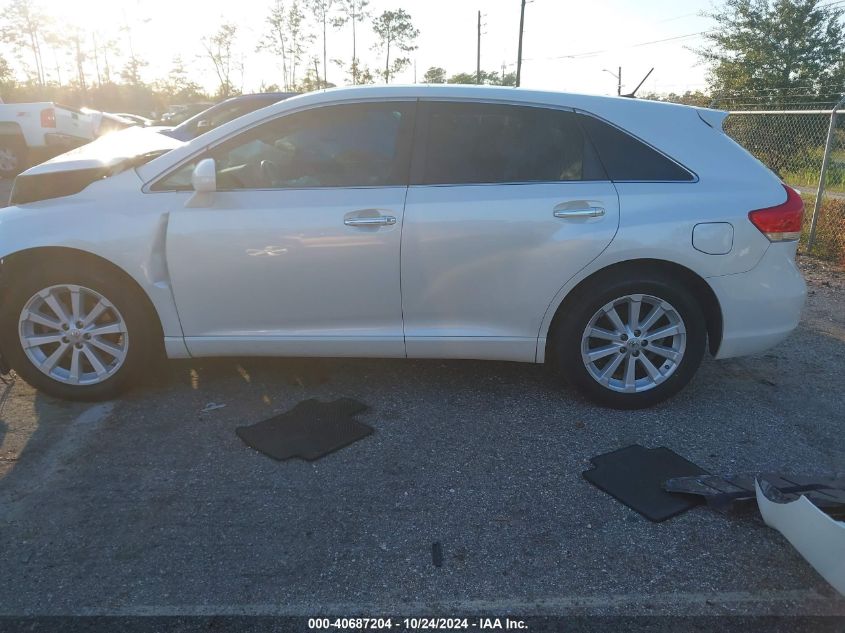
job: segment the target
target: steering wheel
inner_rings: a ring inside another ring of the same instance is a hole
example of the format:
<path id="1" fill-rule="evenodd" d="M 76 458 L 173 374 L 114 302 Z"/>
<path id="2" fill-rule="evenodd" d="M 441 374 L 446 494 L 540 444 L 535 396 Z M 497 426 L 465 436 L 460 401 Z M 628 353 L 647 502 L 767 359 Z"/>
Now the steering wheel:
<path id="1" fill-rule="evenodd" d="M 271 186 L 281 177 L 281 170 L 279 165 L 273 161 L 264 159 L 260 161 L 260 176 L 264 184 Z"/>

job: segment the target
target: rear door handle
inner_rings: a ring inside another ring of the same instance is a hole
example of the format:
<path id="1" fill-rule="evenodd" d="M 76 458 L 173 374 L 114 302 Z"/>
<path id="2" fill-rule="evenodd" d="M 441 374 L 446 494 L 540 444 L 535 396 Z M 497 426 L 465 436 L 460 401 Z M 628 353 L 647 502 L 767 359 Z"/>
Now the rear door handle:
<path id="1" fill-rule="evenodd" d="M 397 220 L 394 216 L 378 216 L 374 217 L 353 217 L 344 219 L 344 225 L 356 227 L 359 226 L 386 226 L 395 225 Z"/>
<path id="2" fill-rule="evenodd" d="M 579 208 L 574 209 L 570 208 L 556 209 L 554 211 L 554 217 L 565 219 L 588 218 L 603 217 L 606 213 L 605 208 L 592 206 L 591 207 Z"/>

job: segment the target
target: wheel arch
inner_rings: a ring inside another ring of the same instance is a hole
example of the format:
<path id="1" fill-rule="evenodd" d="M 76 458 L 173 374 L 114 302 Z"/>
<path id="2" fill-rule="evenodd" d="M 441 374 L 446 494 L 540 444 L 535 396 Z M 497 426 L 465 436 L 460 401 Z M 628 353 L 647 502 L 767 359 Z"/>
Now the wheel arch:
<path id="1" fill-rule="evenodd" d="M 634 274 L 646 276 L 657 272 L 669 275 L 680 280 L 692 292 L 703 312 L 707 329 L 709 352 L 715 356 L 721 344 L 723 332 L 723 322 L 721 306 L 713 290 L 704 278 L 685 266 L 672 261 L 644 258 L 613 263 L 592 273 L 580 281 L 565 295 L 555 311 L 548 328 L 545 339 L 545 349 L 541 350 L 545 355 L 545 359 L 549 357 L 548 353 L 558 322 L 569 306 L 573 304 L 590 287 L 606 277 L 613 277 L 623 273 L 627 276 Z"/>
<path id="2" fill-rule="evenodd" d="M 163 327 L 160 314 L 148 293 L 136 279 L 128 272 L 113 262 L 93 253 L 70 247 L 46 246 L 41 246 L 23 249 L 7 255 L 0 258 L 0 296 L 4 297 L 9 286 L 13 282 L 13 278 L 16 268 L 36 265 L 48 258 L 53 261 L 67 262 L 68 266 L 76 265 L 91 266 L 107 271 L 117 276 L 135 290 L 142 299 L 143 304 L 151 319 L 156 332 L 163 345 L 164 339 Z"/>
<path id="3" fill-rule="evenodd" d="M 5 121 L 0 123 L 0 137 L 11 137 L 9 136 L 17 137 L 25 143 L 25 139 L 22 128 L 20 126 L 17 122 L 11 122 Z"/>

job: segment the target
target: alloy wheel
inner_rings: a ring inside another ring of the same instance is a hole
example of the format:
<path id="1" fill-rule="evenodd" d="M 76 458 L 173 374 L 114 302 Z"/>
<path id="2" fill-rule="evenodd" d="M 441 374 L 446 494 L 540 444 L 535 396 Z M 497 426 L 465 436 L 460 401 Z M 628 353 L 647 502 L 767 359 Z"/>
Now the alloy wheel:
<path id="1" fill-rule="evenodd" d="M 42 372 L 58 382 L 74 385 L 93 385 L 107 380 L 123 366 L 127 356 L 129 336 L 125 320 L 117 308 L 106 298 L 95 290 L 77 285 L 63 284 L 45 288 L 31 297 L 21 312 L 19 322 L 19 339 L 27 358 Z"/>
<path id="2" fill-rule="evenodd" d="M 18 168 L 19 162 L 18 154 L 12 148 L 6 147 L 0 147 L 0 172 L 12 173 Z"/>
<path id="3" fill-rule="evenodd" d="M 643 294 L 630 294 L 611 301 L 600 308 L 590 320 L 582 335 L 581 354 L 585 367 L 592 378 L 607 388 L 621 393 L 637 393 L 650 390 L 664 382 L 675 372 L 682 361 L 686 347 L 686 331 L 684 322 L 679 312 L 669 302 L 654 296 Z"/>

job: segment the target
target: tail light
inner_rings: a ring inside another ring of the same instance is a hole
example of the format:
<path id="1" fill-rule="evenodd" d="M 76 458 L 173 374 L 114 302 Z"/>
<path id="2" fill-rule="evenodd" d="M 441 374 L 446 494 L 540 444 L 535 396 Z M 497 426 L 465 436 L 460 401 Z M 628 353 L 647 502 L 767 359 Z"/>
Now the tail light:
<path id="1" fill-rule="evenodd" d="M 48 108 L 41 111 L 40 116 L 41 122 L 41 126 L 45 128 L 56 128 L 56 123 L 55 110 L 52 108 Z"/>
<path id="2" fill-rule="evenodd" d="M 798 240 L 801 234 L 804 208 L 803 201 L 798 192 L 784 184 L 787 195 L 786 201 L 780 205 L 752 211 L 748 215 L 749 219 L 770 241 L 774 242 Z"/>

